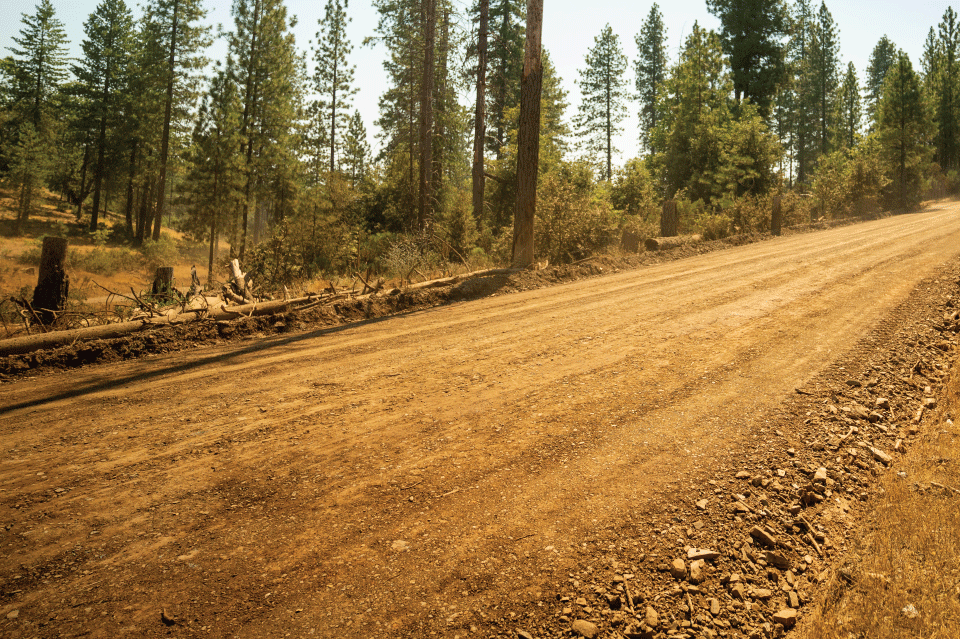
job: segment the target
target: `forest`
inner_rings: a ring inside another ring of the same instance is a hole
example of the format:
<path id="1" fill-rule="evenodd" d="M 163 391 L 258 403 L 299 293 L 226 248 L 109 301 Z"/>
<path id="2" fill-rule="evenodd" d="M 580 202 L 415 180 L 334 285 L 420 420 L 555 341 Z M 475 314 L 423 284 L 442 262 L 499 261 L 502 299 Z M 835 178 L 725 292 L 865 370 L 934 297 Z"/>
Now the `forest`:
<path id="1" fill-rule="evenodd" d="M 380 22 L 364 42 L 348 41 L 348 0 L 327 0 L 315 43 L 304 50 L 291 33 L 296 20 L 281 0 L 233 0 L 232 24 L 212 30 L 201 0 L 148 0 L 138 14 L 122 0 L 103 0 L 85 22 L 81 56 L 71 60 L 63 24 L 49 0 L 41 0 L 32 15 L 25 15 L 0 67 L 0 178 L 14 196 L 14 233 L 28 221 L 44 188 L 75 212 L 77 225 L 95 238 L 136 247 L 161 238 L 162 228 L 174 228 L 207 247 L 210 272 L 232 257 L 275 284 L 363 269 L 384 273 L 454 262 L 480 267 L 510 263 L 518 195 L 518 127 L 528 7 L 518 0 L 475 0 L 467 12 L 448 0 L 373 0 Z M 960 27 L 952 7 L 929 32 L 921 60 L 913 61 L 886 36 L 878 38 L 862 83 L 857 68 L 840 60 L 839 31 L 826 4 L 802 0 L 706 0 L 721 26 L 718 32 L 692 25 L 675 60 L 668 57 L 668 29 L 657 3 L 637 15 L 636 59 L 629 60 L 620 37 L 609 25 L 597 35 L 578 72 L 579 102 L 565 92 L 547 51 L 543 49 L 534 229 L 536 258 L 560 264 L 619 247 L 625 232 L 643 238 L 659 234 L 662 203 L 676 201 L 681 232 L 712 238 L 769 230 L 772 202 L 777 197 L 787 224 L 914 210 L 924 198 L 945 196 L 960 189 L 960 101 L 954 93 L 960 71 Z M 388 82 L 379 97 L 378 154 L 351 99 L 357 94 L 351 52 L 372 42 L 385 47 Z M 640 156 L 617 165 L 614 144 L 629 110 L 640 113 Z M 209 59 L 216 40 L 226 43 L 225 58 Z"/>

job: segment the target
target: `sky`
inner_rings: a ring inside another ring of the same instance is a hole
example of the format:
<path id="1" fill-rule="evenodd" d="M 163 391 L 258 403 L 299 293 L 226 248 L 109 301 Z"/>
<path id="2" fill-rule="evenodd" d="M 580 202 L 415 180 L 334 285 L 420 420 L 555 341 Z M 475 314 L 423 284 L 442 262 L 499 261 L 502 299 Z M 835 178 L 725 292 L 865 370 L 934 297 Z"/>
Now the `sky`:
<path id="1" fill-rule="evenodd" d="M 633 64 L 637 56 L 635 38 L 654 3 L 643 0 L 637 3 L 620 0 L 544 0 L 543 45 L 549 52 L 568 95 L 568 121 L 575 115 L 581 96 L 576 83 L 589 48 L 607 24 L 612 26 L 630 63 L 626 75 L 629 88 L 634 86 Z M 862 79 L 871 53 L 878 40 L 885 35 L 909 54 L 917 69 L 929 28 L 937 26 L 950 3 L 943 0 L 913 0 L 908 4 L 902 0 L 834 0 L 827 5 L 838 28 L 843 66 L 853 61 Z M 378 100 L 388 81 L 381 64 L 386 52 L 379 46 L 362 46 L 363 38 L 374 35 L 378 15 L 368 0 L 352 0 L 346 11 L 351 20 L 347 34 L 355 47 L 349 61 L 356 66 L 355 79 L 359 91 L 353 100 L 366 125 L 370 142 L 376 152 L 378 146 L 374 122 L 378 116 Z M 661 0 L 660 5 L 667 31 L 669 56 L 675 62 L 682 42 L 696 21 L 704 28 L 720 29 L 718 20 L 708 12 L 705 0 Z M 71 44 L 70 55 L 79 56 L 84 22 L 100 0 L 51 0 L 60 20 L 64 22 Z M 326 1 L 287 0 L 288 12 L 298 18 L 295 34 L 299 49 L 307 51 L 316 34 Z M 6 56 L 22 26 L 19 18 L 22 13 L 34 14 L 36 0 L 4 0 L 5 18 L 0 24 L 0 55 Z M 617 142 L 620 153 L 617 164 L 638 154 L 638 107 L 633 101 Z M 231 27 L 231 0 L 205 0 L 210 23 Z M 472 0 L 454 0 L 454 7 L 465 16 Z M 214 58 L 225 55 L 226 47 L 218 42 L 208 54 Z M 129 0 L 136 16 L 140 14 L 139 7 Z M 462 100 L 465 105 L 474 101 L 466 94 Z"/>

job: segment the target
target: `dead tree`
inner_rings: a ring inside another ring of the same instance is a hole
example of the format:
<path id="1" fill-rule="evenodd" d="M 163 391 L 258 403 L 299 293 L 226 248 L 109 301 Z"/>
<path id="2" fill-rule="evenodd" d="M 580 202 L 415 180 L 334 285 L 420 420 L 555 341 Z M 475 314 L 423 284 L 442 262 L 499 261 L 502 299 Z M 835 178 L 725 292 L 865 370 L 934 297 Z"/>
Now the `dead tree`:
<path id="1" fill-rule="evenodd" d="M 67 239 L 47 236 L 43 240 L 37 287 L 34 291 L 32 306 L 36 313 L 37 318 L 43 325 L 48 325 L 54 322 L 58 314 L 65 309 L 69 290 L 69 279 L 64 267 L 67 251 Z"/>

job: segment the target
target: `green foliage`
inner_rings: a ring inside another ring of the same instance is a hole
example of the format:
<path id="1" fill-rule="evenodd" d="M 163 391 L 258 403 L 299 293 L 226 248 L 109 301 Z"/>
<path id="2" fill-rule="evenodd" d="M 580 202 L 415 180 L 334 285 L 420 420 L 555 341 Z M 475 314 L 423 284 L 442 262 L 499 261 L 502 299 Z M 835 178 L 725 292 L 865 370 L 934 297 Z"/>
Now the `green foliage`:
<path id="1" fill-rule="evenodd" d="M 45 119 L 54 117 L 53 107 L 62 83 L 67 79 L 67 41 L 63 23 L 55 17 L 55 10 L 50 0 L 40 0 L 34 15 L 22 14 L 22 26 L 19 36 L 12 38 L 18 47 L 11 49 L 15 57 L 15 75 L 16 79 L 15 98 L 17 110 L 39 130 L 43 131 Z"/>
<path id="2" fill-rule="evenodd" d="M 581 162 L 565 162 L 540 176 L 538 186 L 538 200 L 535 223 L 535 243 L 538 255 L 548 258 L 551 263 L 571 262 L 588 256 L 610 245 L 619 238 L 618 220 L 610 203 L 608 183 L 596 182 L 591 164 Z"/>
<path id="3" fill-rule="evenodd" d="M 348 110 L 351 98 L 358 90 L 353 86 L 354 66 L 349 64 L 347 59 L 353 48 L 345 32 L 350 20 L 346 15 L 347 0 L 327 0 L 323 17 L 319 20 L 320 30 L 317 34 L 317 44 L 314 50 L 315 71 L 313 78 L 314 90 L 319 96 L 316 105 L 316 117 L 320 118 L 326 131 L 329 148 L 329 171 L 333 172 L 338 169 L 337 155 L 344 152 L 346 130 L 351 124 Z"/>
<path id="4" fill-rule="evenodd" d="M 169 266 L 177 262 L 180 258 L 180 252 L 178 248 L 176 240 L 164 233 L 159 240 L 145 239 L 140 249 L 144 265 L 148 272 L 154 272 L 158 267 Z"/>
<path id="5" fill-rule="evenodd" d="M 595 46 L 590 49 L 585 59 L 586 67 L 580 70 L 579 86 L 583 97 L 576 120 L 581 147 L 592 161 L 595 157 L 601 168 L 601 177 L 609 181 L 612 177 L 612 156 L 619 151 L 613 146 L 612 139 L 622 131 L 621 123 L 626 114 L 626 106 L 624 101 L 627 96 L 623 74 L 627 65 L 627 58 L 623 53 L 617 36 L 608 24 L 595 39 Z"/>
<path id="6" fill-rule="evenodd" d="M 866 108 L 871 130 L 875 129 L 878 120 L 877 113 L 877 106 L 881 96 L 884 83 L 888 70 L 896 58 L 897 52 L 896 46 L 885 34 L 878 42 L 870 56 L 866 73 L 865 94 Z"/>
<path id="7" fill-rule="evenodd" d="M 833 136 L 839 148 L 853 148 L 859 140 L 862 117 L 861 95 L 855 65 L 850 62 L 837 96 L 836 105 L 836 112 L 834 119 L 836 129 Z"/>
<path id="8" fill-rule="evenodd" d="M 634 37 L 638 52 L 638 57 L 635 63 L 637 97 L 640 102 L 640 145 L 649 152 L 655 151 L 651 144 L 651 132 L 656 128 L 658 120 L 657 104 L 663 92 L 663 86 L 667 78 L 667 32 L 659 6 L 654 2 L 639 34 Z"/>
<path id="9" fill-rule="evenodd" d="M 782 41 L 787 29 L 787 12 L 782 0 L 707 0 L 708 10 L 720 19 L 721 25 L 720 37 L 724 50 L 730 58 L 734 90 L 738 105 L 744 98 L 756 105 L 763 116 L 768 114 L 778 85 L 783 80 L 786 70 L 784 62 L 785 53 Z"/>
<path id="10" fill-rule="evenodd" d="M 923 177 L 929 161 L 929 115 L 921 90 L 919 80 L 907 55 L 901 51 L 887 75 L 879 108 L 879 119 L 878 136 L 881 143 L 885 170 L 891 181 L 886 193 L 886 202 L 892 208 L 905 211 L 919 204 L 923 183 Z"/>
<path id="11" fill-rule="evenodd" d="M 960 168 L 960 96 L 955 88 L 960 80 L 960 25 L 957 21 L 957 14 L 949 6 L 936 32 L 931 28 L 926 43 L 923 61 L 925 87 L 928 99 L 932 107 L 934 142 L 936 149 L 935 158 L 941 167 L 948 171 Z"/>
<path id="12" fill-rule="evenodd" d="M 627 161 L 623 167 L 617 171 L 610 189 L 611 203 L 614 208 L 629 216 L 634 216 L 646 222 L 651 222 L 655 220 L 660 211 L 655 182 L 647 166 L 648 162 L 638 157 Z"/>

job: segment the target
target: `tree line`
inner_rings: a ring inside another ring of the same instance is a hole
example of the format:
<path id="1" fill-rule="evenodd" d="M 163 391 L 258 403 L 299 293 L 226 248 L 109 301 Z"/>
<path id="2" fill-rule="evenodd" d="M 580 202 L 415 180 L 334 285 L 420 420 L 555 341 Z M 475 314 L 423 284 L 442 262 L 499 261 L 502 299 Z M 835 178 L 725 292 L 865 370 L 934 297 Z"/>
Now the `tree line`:
<path id="1" fill-rule="evenodd" d="M 109 233 L 137 245 L 159 239 L 163 226 L 173 226 L 208 244 L 211 273 L 224 240 L 232 253 L 277 281 L 370 267 L 385 268 L 391 260 L 508 261 L 515 251 L 514 219 L 520 205 L 533 214 L 536 254 L 554 261 L 576 260 L 618 241 L 624 231 L 653 234 L 661 201 L 677 199 L 687 228 L 715 236 L 761 228 L 769 197 L 782 195 L 801 217 L 865 214 L 883 207 L 906 211 L 926 193 L 946 194 L 960 188 L 960 104 L 955 87 L 960 70 L 960 33 L 952 7 L 930 31 L 919 68 L 885 35 L 873 49 L 863 85 L 853 63 L 841 63 L 838 29 L 825 2 L 769 0 L 707 0 L 707 9 L 721 20 L 717 33 L 694 24 L 673 61 L 667 53 L 667 27 L 656 3 L 638 22 L 635 59 L 630 61 L 609 24 L 598 34 L 579 71 L 580 100 L 570 122 L 564 117 L 570 99 L 537 35 L 536 80 L 540 97 L 533 136 L 521 133 L 521 88 L 529 78 L 524 69 L 528 7 L 519 0 L 475 0 L 464 16 L 451 0 L 373 0 L 380 20 L 360 46 L 382 46 L 387 83 L 379 97 L 378 154 L 373 157 L 363 120 L 352 104 L 356 95 L 348 0 L 327 0 L 313 45 L 303 51 L 293 37 L 296 21 L 281 0 L 234 0 L 230 28 L 211 30 L 201 0 L 148 0 L 137 17 L 123 0 L 103 0 L 85 22 L 80 57 L 69 60 L 66 34 L 49 0 L 41 0 L 0 63 L 0 174 L 15 194 L 17 229 L 28 221 L 42 187 L 60 194 L 91 233 Z M 639 114 L 641 155 L 617 167 L 614 143 L 631 108 Z M 519 196 L 524 149 L 536 155 L 536 202 Z M 226 57 L 212 62 L 207 53 L 216 39 L 226 42 Z M 107 210 L 119 217 L 109 229 L 103 219 Z"/>

